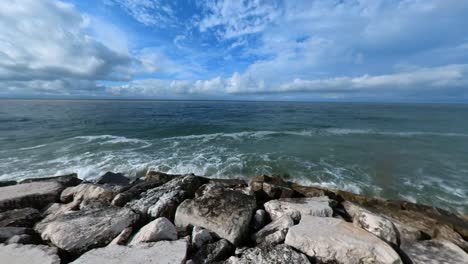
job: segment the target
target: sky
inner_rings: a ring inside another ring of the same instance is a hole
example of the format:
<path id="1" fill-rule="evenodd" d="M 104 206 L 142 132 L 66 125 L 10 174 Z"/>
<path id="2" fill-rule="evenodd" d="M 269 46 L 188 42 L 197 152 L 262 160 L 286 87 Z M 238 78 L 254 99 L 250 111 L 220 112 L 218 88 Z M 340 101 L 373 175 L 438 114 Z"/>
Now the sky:
<path id="1" fill-rule="evenodd" d="M 468 1 L 458 0 L 202 0 L 1 0 L 0 5 L 0 97 L 43 98 L 104 98 L 175 99 L 357 101 L 399 101 L 468 102 Z"/>

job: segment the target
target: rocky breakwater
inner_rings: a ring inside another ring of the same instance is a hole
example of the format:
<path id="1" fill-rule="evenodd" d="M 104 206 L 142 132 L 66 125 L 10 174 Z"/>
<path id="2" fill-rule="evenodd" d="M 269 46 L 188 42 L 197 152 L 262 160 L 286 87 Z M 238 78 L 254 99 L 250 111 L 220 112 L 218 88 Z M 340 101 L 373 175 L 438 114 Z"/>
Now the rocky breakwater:
<path id="1" fill-rule="evenodd" d="M 192 175 L 169 175 L 158 172 L 148 172 L 147 177 L 132 181 L 121 174 L 107 173 L 92 182 L 83 182 L 74 175 L 0 183 L 0 263 L 52 264 L 59 263 L 225 263 L 378 263 L 384 264 L 413 263 L 468 263 L 468 221 L 465 217 L 436 208 L 405 202 L 368 198 L 344 191 L 297 185 L 277 177 L 256 176 L 249 183 L 238 179 L 213 179 Z"/>

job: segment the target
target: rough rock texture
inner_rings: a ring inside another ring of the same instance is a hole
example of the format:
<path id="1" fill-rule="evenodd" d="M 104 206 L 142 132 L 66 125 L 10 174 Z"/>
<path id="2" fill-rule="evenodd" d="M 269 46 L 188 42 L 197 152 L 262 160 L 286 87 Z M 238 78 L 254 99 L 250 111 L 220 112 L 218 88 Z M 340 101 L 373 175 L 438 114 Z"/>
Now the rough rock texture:
<path id="1" fill-rule="evenodd" d="M 16 209 L 3 212 L 0 213 L 0 227 L 32 227 L 37 221 L 41 219 L 41 216 L 38 210 L 33 208 L 23 208 L 21 209 Z"/>
<path id="2" fill-rule="evenodd" d="M 383 264 L 387 263 L 392 264 L 402 263 L 398 254 L 393 250 L 391 246 L 364 230 L 356 227 L 352 224 L 336 218 L 307 216 L 302 218 L 299 224 L 290 228 L 286 237 L 285 244 L 291 246 L 312 257 L 314 257 L 323 262 L 350 263 L 376 263 Z"/>
<path id="3" fill-rule="evenodd" d="M 257 209 L 252 220 L 252 227 L 254 230 L 258 230 L 265 226 L 267 221 L 267 215 L 266 211 L 262 209 Z"/>
<path id="4" fill-rule="evenodd" d="M 36 234 L 35 233 L 34 230 L 30 228 L 20 227 L 4 227 L 0 228 L 0 243 L 3 243 L 15 236 L 24 235 L 32 236 Z"/>
<path id="5" fill-rule="evenodd" d="M 133 231 L 133 228 L 131 227 L 127 227 L 116 237 L 108 244 L 111 245 L 126 245 L 132 235 Z"/>
<path id="6" fill-rule="evenodd" d="M 411 263 L 416 264 L 431 264 L 454 263 L 452 264 L 461 263 L 468 263 L 468 254 L 454 244 L 448 241 L 444 240 L 427 240 L 425 241 L 420 241 L 414 242 L 407 244 L 402 245 L 402 249 L 407 255 L 411 259 Z"/>
<path id="7" fill-rule="evenodd" d="M 50 203 L 58 201 L 59 196 L 64 187 L 62 184 L 52 181 L 47 182 L 36 182 L 13 185 L 12 186 L 0 187 L 0 211 L 30 207 L 40 209 Z"/>
<path id="8" fill-rule="evenodd" d="M 44 219 L 35 226 L 36 231 L 40 234 L 43 240 L 49 241 L 56 246 L 68 252 L 75 253 L 81 253 L 92 248 L 102 246 L 107 244 L 129 226 L 133 225 L 138 220 L 138 215 L 128 208 L 110 207 L 92 210 L 73 211 L 59 216 L 54 219 Z"/>
<path id="9" fill-rule="evenodd" d="M 288 231 L 288 228 L 294 225 L 294 221 L 292 219 L 289 215 L 286 214 L 281 217 L 273 221 L 260 230 L 252 236 L 252 240 L 254 240 L 258 244 L 262 244 L 262 243 L 271 245 L 275 245 L 283 242 L 285 238 Z"/>
<path id="10" fill-rule="evenodd" d="M 132 245 L 140 243 L 151 242 L 156 242 L 162 240 L 177 240 L 177 232 L 175 226 L 166 218 L 162 217 L 154 220 L 146 225 L 140 229 L 132 239 L 129 244 Z"/>
<path id="11" fill-rule="evenodd" d="M 164 217 L 169 219 L 173 219 L 176 208 L 183 200 L 194 196 L 195 192 L 201 184 L 199 177 L 190 175 L 186 176 L 182 176 L 174 179 L 158 187 L 149 190 L 141 194 L 140 199 L 129 202 L 127 206 L 143 214 L 153 218 Z"/>
<path id="12" fill-rule="evenodd" d="M 73 187 L 66 188 L 61 194 L 60 198 L 61 202 L 65 203 L 72 202 L 78 203 L 87 202 L 91 200 L 97 200 L 105 202 L 110 203 L 116 194 L 115 190 L 109 186 L 91 184 L 85 183 L 86 184 L 81 184 L 77 186 Z"/>
<path id="13" fill-rule="evenodd" d="M 87 252 L 72 263 L 75 264 L 138 264 L 142 263 L 149 264 L 181 264 L 185 263 L 187 248 L 187 242 L 184 240 L 179 240 L 175 241 L 162 241 L 155 243 L 144 243 L 132 246 L 128 246 L 112 245 L 102 248 L 95 249 Z"/>
<path id="14" fill-rule="evenodd" d="M 143 182 L 139 182 L 133 185 L 127 189 L 116 195 L 112 202 L 113 205 L 118 206 L 123 206 L 130 201 L 138 197 L 142 193 L 146 191 L 160 186 L 164 184 L 170 180 L 173 179 L 172 175 L 162 174 L 160 175 L 167 175 L 167 177 L 155 177 L 150 179 Z"/>
<path id="15" fill-rule="evenodd" d="M 100 176 L 95 182 L 98 184 L 108 184 L 123 185 L 127 185 L 130 183 L 130 179 L 126 177 L 122 174 L 120 173 L 106 172 L 106 173 Z"/>
<path id="16" fill-rule="evenodd" d="M 294 191 L 290 187 L 291 184 L 289 182 L 285 182 L 282 178 L 276 176 L 272 177 L 264 175 L 260 176 L 257 176 L 251 179 L 250 183 L 250 187 L 254 194 L 256 198 L 260 203 L 264 203 L 266 201 L 273 199 L 286 198 L 290 198 L 294 196 Z"/>
<path id="17" fill-rule="evenodd" d="M 164 183 L 169 181 L 175 178 L 183 176 L 181 175 L 172 175 L 161 172 L 155 171 L 149 171 L 146 173 L 145 180 L 146 181 L 153 181 L 160 182 Z"/>
<path id="18" fill-rule="evenodd" d="M 383 216 L 373 213 L 365 209 L 350 202 L 343 202 L 342 204 L 345 209 L 349 215 L 353 218 L 353 223 L 358 226 L 366 230 L 380 238 L 385 241 L 394 245 L 399 245 L 400 242 L 399 233 L 397 229 L 393 223 L 387 218 Z"/>
<path id="19" fill-rule="evenodd" d="M 272 220 L 275 220 L 286 214 L 287 214 L 296 222 L 300 221 L 301 216 L 307 216 L 305 215 L 313 216 L 330 217 L 334 214 L 331 205 L 334 205 L 334 201 L 325 196 L 320 197 L 302 198 L 288 198 L 270 201 L 264 204 L 266 210 L 270 216 Z"/>
<path id="20" fill-rule="evenodd" d="M 229 264 L 267 264 L 271 263 L 282 264 L 306 264 L 310 263 L 307 257 L 303 254 L 295 251 L 290 247 L 286 245 L 282 244 L 281 245 L 250 248 L 243 251 L 240 257 L 231 257 L 224 263 Z"/>
<path id="21" fill-rule="evenodd" d="M 81 183 L 83 181 L 82 180 L 78 178 L 76 173 L 72 173 L 72 174 L 57 176 L 48 177 L 36 178 L 31 178 L 20 181 L 19 184 L 29 183 L 36 182 L 56 182 L 61 184 L 65 187 L 70 187 L 75 186 Z"/>
<path id="22" fill-rule="evenodd" d="M 200 196 L 190 200 L 186 200 L 180 204 L 176 211 L 175 222 L 177 227 L 185 227 L 189 225 L 203 227 L 214 232 L 219 236 L 226 239 L 234 244 L 238 244 L 245 236 L 247 231 L 256 206 L 254 197 L 245 194 L 241 192 L 227 189 L 217 185 L 211 185 L 203 187 L 203 192 L 199 194 Z"/>
<path id="23" fill-rule="evenodd" d="M 207 230 L 203 228 L 196 226 L 194 226 L 192 232 L 192 246 L 199 248 L 204 245 L 213 241 L 215 239 L 214 238 L 210 231 Z"/>
<path id="24" fill-rule="evenodd" d="M 0 263 L 11 264 L 60 264 L 60 259 L 57 254 L 57 250 L 58 249 L 42 245 L 30 245 L 12 244 L 8 245 L 0 244 Z"/>
<path id="25" fill-rule="evenodd" d="M 201 247 L 192 257 L 192 262 L 196 264 L 207 264 L 225 260 L 233 254 L 235 249 L 234 246 L 224 239 L 222 239 L 214 243 L 208 244 Z"/>

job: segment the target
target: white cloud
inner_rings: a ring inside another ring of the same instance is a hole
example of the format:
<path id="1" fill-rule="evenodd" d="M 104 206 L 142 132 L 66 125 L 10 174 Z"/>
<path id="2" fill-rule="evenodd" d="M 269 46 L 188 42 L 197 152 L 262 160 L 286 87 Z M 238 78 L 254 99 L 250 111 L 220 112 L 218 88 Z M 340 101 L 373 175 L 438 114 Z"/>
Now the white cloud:
<path id="1" fill-rule="evenodd" d="M 159 0 L 107 0 L 106 3 L 110 5 L 117 4 L 121 7 L 131 16 L 136 20 L 141 23 L 147 26 L 157 26 L 163 28 L 170 27 L 175 24 L 177 20 L 174 13 L 173 7 L 169 4 L 170 2 L 165 3 Z"/>

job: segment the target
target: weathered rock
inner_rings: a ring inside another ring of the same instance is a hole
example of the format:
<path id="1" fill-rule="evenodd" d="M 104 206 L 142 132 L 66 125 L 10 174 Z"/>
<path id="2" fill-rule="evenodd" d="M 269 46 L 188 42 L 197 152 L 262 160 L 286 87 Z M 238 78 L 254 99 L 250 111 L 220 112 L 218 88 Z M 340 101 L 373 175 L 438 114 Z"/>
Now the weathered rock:
<path id="1" fill-rule="evenodd" d="M 175 175 L 167 174 L 162 172 L 156 171 L 149 171 L 146 173 L 145 180 L 146 181 L 153 181 L 160 182 L 164 183 L 169 181 L 173 179 L 178 177 L 182 177 L 184 175 Z"/>
<path id="2" fill-rule="evenodd" d="M 272 220 L 275 220 L 286 214 L 287 214 L 296 222 L 300 221 L 301 216 L 309 215 L 310 216 L 331 217 L 333 214 L 333 210 L 331 206 L 334 206 L 334 201 L 325 196 L 320 197 L 302 198 L 288 198 L 270 201 L 264 204 L 266 210 L 270 216 Z"/>
<path id="3" fill-rule="evenodd" d="M 240 179 L 230 179 L 212 178 L 208 178 L 207 181 L 208 183 L 208 181 L 213 184 L 225 187 L 226 188 L 238 189 L 247 187 L 249 185 L 244 180 Z"/>
<path id="4" fill-rule="evenodd" d="M 300 197 L 311 197 L 328 196 L 333 199 L 335 198 L 330 191 L 326 190 L 322 188 L 311 186 L 303 186 L 292 182 L 291 187 L 295 192 L 295 196 L 296 195 Z"/>
<path id="5" fill-rule="evenodd" d="M 60 264 L 60 259 L 57 254 L 57 250 L 58 249 L 42 245 L 30 245 L 12 244 L 6 245 L 0 244 L 0 259 L 1 263 L 10 264 L 8 263 L 15 264 Z"/>
<path id="6" fill-rule="evenodd" d="M 38 210 L 33 208 L 22 208 L 20 209 L 16 209 L 3 212 L 0 212 L 0 227 L 32 227 L 37 221 L 41 219 L 41 216 Z"/>
<path id="7" fill-rule="evenodd" d="M 366 230 L 387 242 L 394 245 L 399 245 L 400 243 L 399 233 L 394 224 L 387 218 L 383 216 L 373 213 L 366 209 L 350 202 L 346 202 L 341 203 L 349 215 L 353 218 L 353 223 L 357 226 L 362 228 Z"/>
<path id="8" fill-rule="evenodd" d="M 95 182 L 98 184 L 108 184 L 123 185 L 127 185 L 130 183 L 130 179 L 126 177 L 123 174 L 119 173 L 107 172 L 98 178 L 97 178 Z"/>
<path id="9" fill-rule="evenodd" d="M 33 235 L 35 234 L 34 230 L 30 228 L 20 227 L 4 227 L 0 228 L 0 243 L 3 243 L 8 240 L 15 236 L 22 235 Z"/>
<path id="10" fill-rule="evenodd" d="M 150 180 L 145 181 L 136 183 L 128 189 L 120 193 L 113 199 L 112 204 L 116 206 L 123 206 L 130 201 L 136 198 L 142 193 L 150 189 L 152 189 L 160 186 L 164 184 L 174 178 L 166 177 L 163 177 L 159 178 L 153 178 Z"/>
<path id="11" fill-rule="evenodd" d="M 126 245 L 132 235 L 133 231 L 133 228 L 131 227 L 127 227 L 116 237 L 108 244 L 111 245 Z"/>
<path id="12" fill-rule="evenodd" d="M 402 245 L 402 249 L 410 259 L 412 264 L 440 264 L 451 263 L 455 264 L 462 263 L 468 263 L 468 254 L 454 244 L 448 241 L 444 240 L 428 240 L 424 241 L 417 241 L 410 243 Z"/>
<path id="13" fill-rule="evenodd" d="M 147 216 L 154 218 L 165 217 L 171 220 L 174 219 L 175 210 L 180 203 L 185 199 L 193 197 L 201 183 L 199 177 L 189 175 L 187 176 L 183 176 L 174 179 L 158 187 L 149 190 L 141 194 L 140 199 L 129 202 L 126 206 L 127 206 Z"/>
<path id="14" fill-rule="evenodd" d="M 251 189 L 254 193 L 257 200 L 261 202 L 267 201 L 273 199 L 286 198 L 290 198 L 294 196 L 294 190 L 290 189 L 291 184 L 289 182 L 285 182 L 282 178 L 275 176 L 271 177 L 269 176 L 263 175 L 261 176 L 257 176 L 251 179 L 250 184 L 249 183 Z"/>
<path id="15" fill-rule="evenodd" d="M 166 218 L 162 217 L 154 220 L 146 225 L 140 229 L 132 239 L 129 244 L 132 245 L 139 244 L 137 243 L 156 242 L 162 240 L 177 240 L 177 232 L 175 226 Z"/>
<path id="16" fill-rule="evenodd" d="M 281 245 L 271 246 L 266 246 L 251 248 L 247 249 L 243 251 L 240 257 L 231 257 L 224 263 L 229 264 L 267 264 L 271 263 L 282 264 L 306 264 L 310 263 L 307 257 L 303 254 L 295 251 L 290 247 L 286 245 L 282 244 Z"/>
<path id="17" fill-rule="evenodd" d="M 207 230 L 203 228 L 196 226 L 194 226 L 192 232 L 192 246 L 199 248 L 204 245 L 213 241 L 215 239 L 214 238 L 210 231 Z"/>
<path id="18" fill-rule="evenodd" d="M 225 260 L 231 256 L 234 252 L 234 246 L 224 239 L 222 239 L 214 243 L 208 244 L 203 246 L 193 255 L 191 260 L 196 264 L 207 264 L 221 261 Z"/>
<path id="19" fill-rule="evenodd" d="M 241 238 L 245 237 L 247 231 L 256 206 L 254 197 L 250 196 L 238 191 L 226 189 L 220 186 L 215 185 L 202 188 L 204 191 L 199 194 L 200 196 L 193 199 L 182 202 L 177 209 L 175 220 L 176 226 L 181 227 L 185 227 L 189 225 L 202 227 L 210 230 L 214 232 L 219 236 L 226 239 L 235 245 L 241 242 Z"/>
<path id="20" fill-rule="evenodd" d="M 41 235 L 42 239 L 50 242 L 59 248 L 71 253 L 81 253 L 92 248 L 106 245 L 127 227 L 132 225 L 138 220 L 138 215 L 128 208 L 110 207 L 100 209 L 92 210 L 72 211 L 58 216 L 54 219 L 44 219 L 35 226 L 36 231 Z"/>
<path id="21" fill-rule="evenodd" d="M 290 227 L 284 243 L 302 252 L 323 262 L 330 262 L 343 264 L 348 263 L 373 263 L 384 264 L 389 263 L 393 264 L 402 263 L 401 259 L 391 246 L 363 229 L 356 227 L 352 224 L 339 219 L 328 217 L 324 217 L 304 216 L 298 225 Z"/>
<path id="22" fill-rule="evenodd" d="M 257 209 L 252 220 L 252 227 L 254 230 L 258 230 L 265 226 L 267 219 L 266 211 L 262 209 Z"/>
<path id="23" fill-rule="evenodd" d="M 75 186 L 81 183 L 83 181 L 82 180 L 78 178 L 76 173 L 72 173 L 65 175 L 48 177 L 36 178 L 31 178 L 25 179 L 19 182 L 19 184 L 29 183 L 36 182 L 55 182 L 59 183 L 65 187 L 70 187 Z"/>
<path id="24" fill-rule="evenodd" d="M 61 193 L 60 200 L 64 203 L 74 202 L 78 204 L 89 202 L 91 200 L 96 200 L 103 201 L 109 204 L 113 199 L 117 193 L 111 186 L 99 185 L 84 183 L 86 184 L 81 184 L 77 186 L 67 188 Z"/>
<path id="25" fill-rule="evenodd" d="M 36 244 L 37 241 L 30 235 L 29 235 L 23 234 L 25 235 L 17 235 L 13 236 L 6 241 L 5 240 L 5 244 Z"/>
<path id="26" fill-rule="evenodd" d="M 72 263 L 75 264 L 93 264 L 97 263 L 102 264 L 138 264 L 142 263 L 149 264 L 181 264 L 185 263 L 186 255 L 188 246 L 185 240 L 181 239 L 176 241 L 162 241 L 154 243 L 144 243 L 131 246 L 112 245 L 102 248 L 95 249 L 87 252 Z"/>
<path id="27" fill-rule="evenodd" d="M 252 240 L 253 240 L 258 244 L 262 244 L 262 243 L 271 245 L 275 245 L 283 242 L 285 238 L 288 231 L 288 228 L 294 225 L 294 220 L 288 215 L 286 214 L 281 217 L 273 221 L 260 230 L 252 236 Z"/>
<path id="28" fill-rule="evenodd" d="M 30 207 L 40 209 L 50 203 L 58 201 L 59 196 L 61 192 L 64 188 L 64 186 L 57 182 L 51 181 L 49 182 L 36 182 L 13 185 L 12 186 L 0 187 L 0 211 Z"/>

